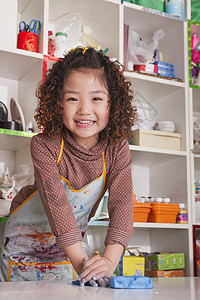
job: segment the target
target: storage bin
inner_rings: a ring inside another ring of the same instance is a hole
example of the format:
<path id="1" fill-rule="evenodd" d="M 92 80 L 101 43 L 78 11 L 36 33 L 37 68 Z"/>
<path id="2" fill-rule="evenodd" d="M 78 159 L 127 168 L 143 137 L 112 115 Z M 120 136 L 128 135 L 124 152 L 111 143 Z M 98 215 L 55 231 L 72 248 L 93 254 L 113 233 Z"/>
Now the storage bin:
<path id="1" fill-rule="evenodd" d="M 152 208 L 150 213 L 149 214 L 148 218 L 148 222 L 163 223 L 176 223 L 176 218 L 179 211 L 179 204 L 174 204 L 156 203 L 152 203 Z"/>
<path id="2" fill-rule="evenodd" d="M 180 145 L 181 135 L 177 133 L 164 132 L 162 131 L 143 129 L 138 129 L 132 132 L 131 144 L 141 146 L 157 148 L 160 148 L 172 150 L 180 150 Z"/>
<path id="3" fill-rule="evenodd" d="M 134 210 L 133 214 L 134 218 L 134 222 L 147 222 L 148 218 L 151 208 L 151 204 L 147 203 L 134 203 Z"/>
<path id="4" fill-rule="evenodd" d="M 145 271 L 150 271 L 165 270 L 163 271 L 169 270 L 173 270 L 184 269 L 185 267 L 185 262 L 184 253 L 165 253 L 163 254 L 158 254 L 145 256 Z"/>

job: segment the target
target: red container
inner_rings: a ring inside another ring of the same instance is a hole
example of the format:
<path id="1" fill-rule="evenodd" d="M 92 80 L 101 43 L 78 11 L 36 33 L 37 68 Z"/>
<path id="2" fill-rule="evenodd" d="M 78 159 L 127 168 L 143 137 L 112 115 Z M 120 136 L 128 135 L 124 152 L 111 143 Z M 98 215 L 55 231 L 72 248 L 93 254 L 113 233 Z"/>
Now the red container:
<path id="1" fill-rule="evenodd" d="M 24 50 L 30 51 L 33 52 L 37 52 L 38 46 L 38 35 L 32 32 L 23 31 L 18 34 L 18 39 L 17 48 Z"/>

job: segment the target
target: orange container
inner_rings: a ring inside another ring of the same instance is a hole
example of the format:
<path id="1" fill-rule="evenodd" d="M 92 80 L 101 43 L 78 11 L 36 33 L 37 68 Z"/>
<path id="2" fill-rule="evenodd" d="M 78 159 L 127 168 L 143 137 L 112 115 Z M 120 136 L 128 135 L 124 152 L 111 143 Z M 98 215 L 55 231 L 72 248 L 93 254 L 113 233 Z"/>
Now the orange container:
<path id="1" fill-rule="evenodd" d="M 156 203 L 152 203 L 152 209 L 148 217 L 148 222 L 163 223 L 176 223 L 176 217 L 179 211 L 179 204 L 174 204 Z"/>
<path id="2" fill-rule="evenodd" d="M 147 203 L 134 203 L 134 213 L 133 211 L 134 221 L 137 222 L 147 222 L 149 213 L 150 213 L 151 208 L 151 204 Z"/>

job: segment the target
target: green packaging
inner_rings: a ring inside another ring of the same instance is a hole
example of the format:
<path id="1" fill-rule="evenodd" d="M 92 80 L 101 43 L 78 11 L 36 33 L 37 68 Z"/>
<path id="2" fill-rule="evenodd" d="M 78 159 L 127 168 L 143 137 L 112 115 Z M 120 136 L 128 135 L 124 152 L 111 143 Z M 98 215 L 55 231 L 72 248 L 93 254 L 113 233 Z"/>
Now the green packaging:
<path id="1" fill-rule="evenodd" d="M 185 264 L 184 253 L 168 253 L 166 254 L 162 254 L 150 255 L 145 257 L 145 271 L 165 270 L 174 270 L 183 269 L 185 268 Z"/>
<path id="2" fill-rule="evenodd" d="M 153 9 L 158 10 L 164 12 L 164 8 L 165 8 L 164 4 L 164 0 L 126 0 L 124 1 L 129 2 L 139 5 Z"/>

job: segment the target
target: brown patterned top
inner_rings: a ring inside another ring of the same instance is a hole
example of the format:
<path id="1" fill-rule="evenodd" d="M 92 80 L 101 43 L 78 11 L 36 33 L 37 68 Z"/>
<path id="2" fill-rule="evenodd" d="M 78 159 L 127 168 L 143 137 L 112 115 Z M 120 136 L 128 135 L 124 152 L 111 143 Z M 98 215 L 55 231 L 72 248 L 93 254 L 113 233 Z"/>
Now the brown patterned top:
<path id="1" fill-rule="evenodd" d="M 21 204 L 37 189 L 38 189 L 42 202 L 50 224 L 51 229 L 56 238 L 56 242 L 60 248 L 68 245 L 73 244 L 82 239 L 81 233 L 78 227 L 70 204 L 64 191 L 60 176 L 68 179 L 73 189 L 80 189 L 100 176 L 103 170 L 103 159 L 102 154 L 105 150 L 105 158 L 107 173 L 105 187 L 101 196 L 92 208 L 89 219 L 93 216 L 106 190 L 109 192 L 108 205 L 108 209 L 110 221 L 105 241 L 105 244 L 111 244 L 118 243 L 126 247 L 133 233 L 133 197 L 131 171 L 131 163 L 130 152 L 128 142 L 124 140 L 114 146 L 109 144 L 108 140 L 101 141 L 91 149 L 89 150 L 77 144 L 72 138 L 70 133 L 66 130 L 63 137 L 64 141 L 64 146 L 62 155 L 59 164 L 57 165 L 61 144 L 61 137 L 51 138 L 43 134 L 39 134 L 33 137 L 31 143 L 31 153 L 34 167 L 35 183 L 34 185 L 24 187 L 13 200 L 11 208 L 11 212 Z"/>

